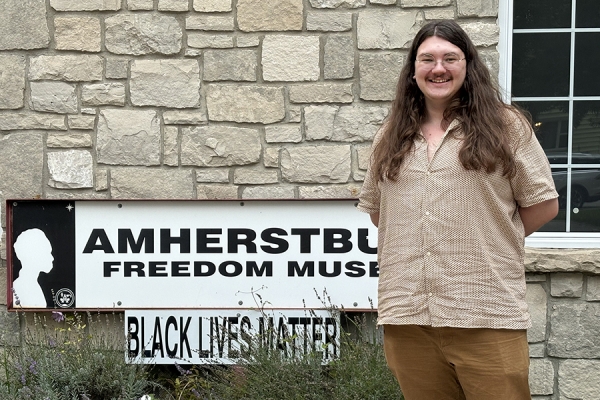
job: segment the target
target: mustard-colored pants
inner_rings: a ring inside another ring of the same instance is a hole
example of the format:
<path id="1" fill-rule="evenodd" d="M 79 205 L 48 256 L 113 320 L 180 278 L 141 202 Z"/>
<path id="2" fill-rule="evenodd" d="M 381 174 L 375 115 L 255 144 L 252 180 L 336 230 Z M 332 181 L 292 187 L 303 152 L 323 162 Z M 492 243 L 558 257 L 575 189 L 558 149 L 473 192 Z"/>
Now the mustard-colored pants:
<path id="1" fill-rule="evenodd" d="M 384 325 L 384 348 L 387 364 L 397 379 L 406 400 L 531 400 L 528 382 L 529 358 L 526 330 L 436 327 L 412 325 Z"/>

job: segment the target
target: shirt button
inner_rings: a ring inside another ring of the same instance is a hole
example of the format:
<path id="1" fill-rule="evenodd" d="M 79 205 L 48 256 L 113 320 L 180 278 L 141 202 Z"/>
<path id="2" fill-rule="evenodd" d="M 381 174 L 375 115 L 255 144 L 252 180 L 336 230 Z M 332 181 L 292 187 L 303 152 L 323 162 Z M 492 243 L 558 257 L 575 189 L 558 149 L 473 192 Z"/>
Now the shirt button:
<path id="1" fill-rule="evenodd" d="M 430 214 L 429 210 L 428 212 L 427 210 L 425 213 L 426 216 L 429 216 Z"/>
<path id="2" fill-rule="evenodd" d="M 427 171 L 426 174 L 428 176 L 432 173 L 429 171 Z"/>
<path id="3" fill-rule="evenodd" d="M 432 254 L 429 252 L 427 252 L 426 255 L 429 256 Z"/>
<path id="4" fill-rule="evenodd" d="M 433 295 L 433 293 L 429 292 L 428 295 L 430 297 L 434 296 Z"/>

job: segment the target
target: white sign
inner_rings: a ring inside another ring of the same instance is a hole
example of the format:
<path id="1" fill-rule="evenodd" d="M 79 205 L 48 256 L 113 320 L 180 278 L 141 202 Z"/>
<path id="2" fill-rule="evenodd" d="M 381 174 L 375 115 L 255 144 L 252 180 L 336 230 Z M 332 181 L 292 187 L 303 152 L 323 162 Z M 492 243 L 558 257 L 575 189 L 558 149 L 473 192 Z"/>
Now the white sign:
<path id="1" fill-rule="evenodd" d="M 308 353 L 319 353 L 324 364 L 339 356 L 339 314 L 334 315 L 326 310 L 270 310 L 266 311 L 250 310 L 125 310 L 125 333 L 128 338 L 126 360 L 130 363 L 159 364 L 227 364 L 238 363 L 241 357 L 249 361 L 257 351 L 275 351 L 288 358 L 296 358 Z"/>
<path id="2" fill-rule="evenodd" d="M 144 308 L 161 309 L 240 308 L 326 308 L 334 306 L 355 310 L 376 309 L 376 290 L 379 272 L 376 255 L 377 231 L 366 214 L 356 211 L 355 200 L 217 201 L 111 201 L 16 200 L 7 203 L 8 226 L 13 228 L 7 233 L 8 247 L 9 287 L 15 294 L 8 299 L 10 307 L 35 308 L 122 309 Z M 30 258 L 33 253 L 43 258 L 43 263 Z"/>

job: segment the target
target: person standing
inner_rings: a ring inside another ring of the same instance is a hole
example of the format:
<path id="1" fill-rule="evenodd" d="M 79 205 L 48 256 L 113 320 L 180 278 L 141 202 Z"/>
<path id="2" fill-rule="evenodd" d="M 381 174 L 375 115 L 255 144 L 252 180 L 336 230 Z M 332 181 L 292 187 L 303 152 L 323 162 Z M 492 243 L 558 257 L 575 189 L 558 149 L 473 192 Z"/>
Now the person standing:
<path id="1" fill-rule="evenodd" d="M 505 104 L 470 38 L 454 20 L 427 22 L 415 36 L 397 84 L 396 96 L 389 115 L 374 139 L 371 159 L 359 199 L 358 210 L 368 213 L 378 229 L 378 259 L 380 270 L 378 293 L 378 324 L 384 326 L 384 348 L 387 364 L 397 379 L 406 400 L 530 400 L 528 380 L 529 357 L 526 330 L 532 325 L 525 300 L 524 238 L 554 218 L 558 211 L 557 195 L 548 161 L 527 119 L 516 107 Z"/>

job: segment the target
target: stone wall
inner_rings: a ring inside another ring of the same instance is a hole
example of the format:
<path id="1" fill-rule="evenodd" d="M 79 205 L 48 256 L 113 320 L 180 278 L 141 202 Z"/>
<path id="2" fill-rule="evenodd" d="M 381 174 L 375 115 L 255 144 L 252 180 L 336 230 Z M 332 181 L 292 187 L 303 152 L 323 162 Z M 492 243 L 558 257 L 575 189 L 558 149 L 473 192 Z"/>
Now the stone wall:
<path id="1" fill-rule="evenodd" d="M 494 75 L 498 73 L 498 0 L 0 0 L 0 200 L 15 198 L 171 199 L 336 198 L 356 197 L 364 175 L 370 142 L 387 113 L 411 38 L 425 21 L 442 18 L 455 18 L 471 36 Z M 599 399 L 600 391 L 600 341 L 594 333 L 600 331 L 600 257 L 597 252 L 535 252 L 528 252 L 528 294 L 536 325 L 530 331 L 533 393 L 549 399 Z M 18 331 L 15 315 L 0 311 L 1 325 Z M 3 241 L 0 292 L 5 293 L 5 246 Z"/>

